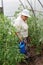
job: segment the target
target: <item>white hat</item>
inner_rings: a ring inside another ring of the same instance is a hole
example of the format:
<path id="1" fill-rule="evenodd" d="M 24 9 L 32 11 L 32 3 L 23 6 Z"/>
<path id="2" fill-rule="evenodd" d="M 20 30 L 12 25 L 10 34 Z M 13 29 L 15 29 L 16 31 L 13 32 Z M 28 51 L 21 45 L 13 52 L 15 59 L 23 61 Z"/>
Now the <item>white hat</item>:
<path id="1" fill-rule="evenodd" d="M 24 9 L 21 13 L 21 15 L 28 16 L 26 17 L 31 17 L 28 10 L 26 9 Z"/>

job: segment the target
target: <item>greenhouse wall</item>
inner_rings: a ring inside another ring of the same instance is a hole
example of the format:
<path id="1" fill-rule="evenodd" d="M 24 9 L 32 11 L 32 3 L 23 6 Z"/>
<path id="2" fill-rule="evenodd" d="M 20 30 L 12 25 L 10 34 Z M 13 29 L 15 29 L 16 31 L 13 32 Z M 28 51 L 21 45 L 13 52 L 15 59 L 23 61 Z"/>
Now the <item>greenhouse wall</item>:
<path id="1" fill-rule="evenodd" d="M 1 0 L 0 1 L 0 7 L 2 7 L 2 5 Z"/>
<path id="2" fill-rule="evenodd" d="M 2 3 L 3 3 L 3 11 L 4 11 L 4 15 L 8 16 L 8 17 L 13 17 L 16 10 L 18 10 L 18 8 L 20 6 L 20 1 L 22 1 L 23 5 L 26 7 L 27 6 L 30 9 L 30 5 L 28 3 L 27 0 L 25 0 L 25 3 L 24 0 L 0 0 L 0 6 L 2 6 Z M 38 2 L 38 0 L 35 0 L 33 1 L 33 0 L 28 0 L 35 11 L 35 13 L 40 13 L 40 12 L 43 13 L 43 7 L 40 5 L 40 3 Z M 40 0 L 43 6 L 43 0 Z M 3 1 L 3 2 L 2 2 Z"/>

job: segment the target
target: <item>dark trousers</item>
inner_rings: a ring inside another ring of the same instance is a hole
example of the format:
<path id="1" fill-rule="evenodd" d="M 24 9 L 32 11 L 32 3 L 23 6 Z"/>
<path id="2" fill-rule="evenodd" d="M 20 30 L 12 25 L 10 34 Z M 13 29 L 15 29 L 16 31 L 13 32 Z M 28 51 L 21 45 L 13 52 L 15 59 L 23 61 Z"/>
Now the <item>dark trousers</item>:
<path id="1" fill-rule="evenodd" d="M 28 59 L 30 56 L 29 49 L 30 51 L 29 46 L 28 37 L 27 37 L 22 40 L 25 42 L 26 46 L 25 46 L 27 53 L 25 54 Z"/>

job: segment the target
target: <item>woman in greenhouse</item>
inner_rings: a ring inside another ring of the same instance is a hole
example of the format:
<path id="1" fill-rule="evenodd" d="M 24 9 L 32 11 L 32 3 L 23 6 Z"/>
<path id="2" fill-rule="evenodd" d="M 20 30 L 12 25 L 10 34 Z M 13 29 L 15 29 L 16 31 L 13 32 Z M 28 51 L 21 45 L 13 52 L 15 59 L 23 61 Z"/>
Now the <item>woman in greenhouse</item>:
<path id="1" fill-rule="evenodd" d="M 20 51 L 20 53 L 26 54 L 29 58 L 30 56 L 30 55 L 28 51 L 27 50 L 27 45 L 28 41 L 27 43 L 28 39 L 28 25 L 26 19 L 27 21 L 28 17 L 32 17 L 29 15 L 29 11 L 26 9 L 25 9 L 21 12 L 20 17 L 19 15 L 15 21 L 14 20 L 13 26 L 15 26 L 15 27 L 17 31 L 16 30 L 16 35 L 19 37 L 20 41 L 19 45 Z"/>

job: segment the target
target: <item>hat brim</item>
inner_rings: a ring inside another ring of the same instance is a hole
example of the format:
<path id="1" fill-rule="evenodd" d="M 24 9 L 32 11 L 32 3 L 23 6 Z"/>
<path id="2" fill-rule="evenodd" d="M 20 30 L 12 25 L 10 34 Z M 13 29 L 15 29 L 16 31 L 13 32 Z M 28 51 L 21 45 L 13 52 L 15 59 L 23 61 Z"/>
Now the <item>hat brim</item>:
<path id="1" fill-rule="evenodd" d="M 32 16 L 22 13 L 21 15 L 28 16 L 26 17 L 30 17 Z"/>

